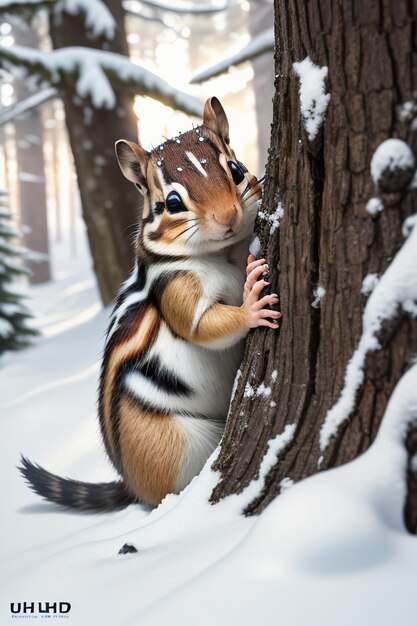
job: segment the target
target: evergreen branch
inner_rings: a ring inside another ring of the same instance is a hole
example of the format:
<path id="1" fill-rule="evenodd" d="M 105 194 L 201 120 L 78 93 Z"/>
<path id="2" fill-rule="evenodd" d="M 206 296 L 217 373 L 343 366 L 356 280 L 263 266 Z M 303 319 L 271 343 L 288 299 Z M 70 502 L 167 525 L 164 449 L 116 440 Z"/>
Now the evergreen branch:
<path id="1" fill-rule="evenodd" d="M 19 349 L 30 343 L 30 339 L 39 334 L 35 329 L 30 327 L 31 317 L 31 312 L 24 302 L 25 296 L 14 289 L 14 281 L 30 274 L 30 270 L 23 266 L 22 261 L 26 255 L 26 250 L 14 244 L 13 241 L 21 232 L 10 224 L 12 217 L 9 211 L 4 207 L 0 207 L 0 355 L 9 350 Z"/>
<path id="2" fill-rule="evenodd" d="M 95 38 L 102 36 L 113 40 L 116 28 L 116 23 L 110 10 L 101 0 L 0 0 L 0 15 L 18 13 L 27 13 L 31 14 L 43 9 L 54 9 L 59 12 L 64 12 L 72 16 L 82 12 L 84 16 L 85 25 Z"/>
<path id="3" fill-rule="evenodd" d="M 113 88 L 153 98 L 173 108 L 194 116 L 201 117 L 203 107 L 202 102 L 193 96 L 178 90 L 150 71 L 134 63 L 127 57 L 116 53 L 81 47 L 68 47 L 46 52 L 29 48 L 15 46 L 10 48 L 0 48 L 0 65 L 8 70 L 12 66 L 24 67 L 30 74 L 36 74 L 51 84 L 58 87 L 69 80 L 73 82 L 77 94 L 82 98 L 90 98 L 94 108 L 114 108 L 116 100 Z"/>
<path id="4" fill-rule="evenodd" d="M 128 1 L 123 3 L 123 9 L 126 16 L 142 20 L 159 24 L 165 28 L 172 30 L 179 37 L 184 39 L 184 37 L 181 33 L 181 30 L 177 28 L 173 25 L 169 23 L 161 16 L 151 12 L 149 13 L 132 8 L 132 4 Z"/>
<path id="5" fill-rule="evenodd" d="M 0 112 L 0 127 L 32 111 L 48 101 L 58 96 L 58 91 L 52 87 L 48 87 L 35 94 L 33 94 L 16 103 L 9 106 L 1 111 Z"/>
<path id="6" fill-rule="evenodd" d="M 170 4 L 161 0 L 140 0 L 141 4 L 160 10 L 178 14 L 183 14 L 206 15 L 218 13 L 229 9 L 236 4 L 237 4 L 238 0 L 225 0 L 222 6 L 217 6 L 212 4 L 196 5 L 192 3 L 181 4 L 175 3 Z"/>
<path id="7" fill-rule="evenodd" d="M 202 71 L 193 77 L 190 82 L 191 84 L 202 83 L 209 79 L 227 72 L 233 67 L 237 66 L 249 60 L 252 60 L 261 55 L 267 52 L 273 52 L 274 48 L 274 29 L 270 28 L 251 39 L 249 43 L 236 53 Z"/>
<path id="8" fill-rule="evenodd" d="M 0 15 L 11 13 L 32 11 L 36 11 L 41 9 L 50 7 L 55 4 L 56 0 L 26 0 L 22 1 L 16 0 L 0 0 Z"/>

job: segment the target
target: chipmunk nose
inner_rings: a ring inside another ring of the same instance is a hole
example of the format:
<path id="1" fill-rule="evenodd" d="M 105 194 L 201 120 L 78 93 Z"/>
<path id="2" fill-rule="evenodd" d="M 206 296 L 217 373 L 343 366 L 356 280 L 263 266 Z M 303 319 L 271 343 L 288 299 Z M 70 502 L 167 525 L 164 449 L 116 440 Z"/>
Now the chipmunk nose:
<path id="1" fill-rule="evenodd" d="M 213 213 L 213 218 L 219 225 L 226 226 L 230 228 L 234 225 L 237 219 L 238 213 L 237 209 L 235 205 L 231 208 L 224 210 L 220 212 L 220 211 L 216 214 Z"/>

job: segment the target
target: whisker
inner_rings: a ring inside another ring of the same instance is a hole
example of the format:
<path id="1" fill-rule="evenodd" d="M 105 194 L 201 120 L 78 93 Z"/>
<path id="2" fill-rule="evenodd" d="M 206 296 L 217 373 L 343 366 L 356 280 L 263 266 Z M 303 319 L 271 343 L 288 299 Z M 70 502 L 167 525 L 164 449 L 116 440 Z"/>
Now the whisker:
<path id="1" fill-rule="evenodd" d="M 246 187 L 242 193 L 241 196 L 241 198 L 244 198 L 245 194 L 252 188 L 249 182 Z"/>
<path id="2" fill-rule="evenodd" d="M 255 184 L 252 185 L 249 183 L 241 195 L 242 200 L 245 200 L 247 195 L 250 192 L 255 189 L 255 193 L 259 191 L 259 186 L 262 187 L 264 180 L 265 176 L 263 178 L 258 180 Z"/>
<path id="3" fill-rule="evenodd" d="M 180 220 L 173 223 L 168 226 L 164 229 L 164 232 L 166 232 L 173 229 L 183 225 L 186 224 L 190 224 L 190 222 L 193 222 L 197 223 L 200 221 L 199 218 L 192 218 L 191 220 L 185 219 Z"/>
<path id="4" fill-rule="evenodd" d="M 189 220 L 185 219 L 183 219 L 183 220 L 175 222 L 172 224 L 171 224 L 164 229 L 165 231 L 172 230 L 172 229 L 185 224 L 189 222 Z"/>
<path id="5" fill-rule="evenodd" d="M 170 244 L 174 242 L 177 238 L 181 236 L 193 228 L 197 228 L 198 226 L 198 224 L 192 224 L 192 225 L 182 231 L 174 237 Z"/>
<path id="6" fill-rule="evenodd" d="M 197 230 L 196 230 L 190 234 L 185 243 L 188 243 L 191 238 L 197 233 Z"/>
<path id="7" fill-rule="evenodd" d="M 164 229 L 164 233 L 171 229 L 185 224 L 189 224 L 193 222 L 189 227 L 184 229 L 174 237 L 172 241 L 164 244 L 162 241 L 158 241 L 158 253 L 162 254 L 166 252 L 170 253 L 169 249 L 171 245 L 176 239 L 189 230 L 194 227 L 198 228 L 198 223 L 201 221 L 200 218 L 197 218 L 185 219 L 179 220 L 172 224 L 168 226 Z"/>
<path id="8" fill-rule="evenodd" d="M 252 190 L 252 193 L 241 198 L 242 199 L 244 206 L 245 204 L 246 206 L 253 196 L 256 196 L 259 192 L 260 191 L 259 188 L 257 188 Z"/>

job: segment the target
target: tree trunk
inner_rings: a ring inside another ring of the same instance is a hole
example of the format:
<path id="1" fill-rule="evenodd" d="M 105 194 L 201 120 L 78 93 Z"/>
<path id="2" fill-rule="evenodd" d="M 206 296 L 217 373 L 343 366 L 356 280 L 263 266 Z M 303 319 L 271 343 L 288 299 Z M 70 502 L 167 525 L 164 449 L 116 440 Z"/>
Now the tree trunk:
<path id="1" fill-rule="evenodd" d="M 18 167 L 20 218 L 23 229 L 23 243 L 29 250 L 42 255 L 39 259 L 26 259 L 25 263 L 31 272 L 29 279 L 31 283 L 36 284 L 48 282 L 51 278 L 49 255 L 48 227 L 43 146 L 43 130 L 41 118 L 38 110 L 35 110 L 15 123 L 16 158 Z M 22 29 L 16 26 L 13 33 L 16 44 L 37 48 L 39 44 L 38 37 L 35 30 L 26 26 Z M 28 81 L 17 77 L 14 82 L 15 93 L 18 100 L 28 97 L 31 92 L 27 85 Z"/>
<path id="2" fill-rule="evenodd" d="M 257 142 L 258 148 L 258 167 L 256 171 L 263 172 L 267 158 L 269 145 L 270 125 L 272 121 L 272 103 L 274 92 L 273 88 L 274 82 L 274 68 L 272 54 L 268 53 L 256 58 L 251 61 L 254 73 L 252 83 L 254 92 L 258 134 Z M 249 11 L 249 31 L 252 38 L 271 27 L 273 8 L 270 2 L 264 0 L 260 3 L 251 3 Z"/>
<path id="3" fill-rule="evenodd" d="M 121 138 L 137 141 L 137 121 L 133 111 L 133 97 L 116 91 L 116 101 L 114 109 L 95 109 L 91 103 L 81 99 L 76 93 L 73 79 L 62 76 L 66 83 L 61 90 L 70 142 L 74 158 L 84 217 L 98 283 L 103 303 L 108 304 L 131 268 L 133 260 L 133 236 L 138 217 L 140 197 L 133 187 L 126 184 L 120 172 L 114 154 L 114 142 Z M 51 13 L 50 32 L 55 49 L 70 46 L 81 46 L 107 50 L 128 56 L 121 3 L 102 0 L 112 13 L 117 25 L 115 36 L 110 41 L 102 37 L 94 38 L 86 31 L 83 16 Z"/>
<path id="4" fill-rule="evenodd" d="M 60 186 L 59 182 L 61 166 L 60 161 L 60 151 L 59 146 L 61 139 L 61 132 L 56 127 L 50 130 L 51 144 L 51 150 L 53 185 L 54 212 L 55 218 L 55 240 L 57 243 L 61 243 L 63 239 L 62 222 L 62 206 L 60 192 Z M 55 107 L 51 106 L 51 115 L 55 118 Z"/>
<path id="5" fill-rule="evenodd" d="M 262 494 L 247 507 L 247 514 L 259 513 L 280 491 L 283 479 L 295 481 L 351 460 L 368 448 L 374 439 L 391 392 L 417 351 L 417 322 L 400 313 L 379 338 L 382 348 L 370 353 L 365 363 L 364 379 L 351 412 L 323 452 L 320 448 L 320 431 L 326 414 L 341 395 L 346 367 L 362 334 L 362 313 L 367 299 L 361 292 L 362 281 L 369 273 L 383 273 L 403 243 L 401 224 L 415 209 L 412 193 L 385 197 L 385 209 L 373 219 L 366 210 L 367 201 L 375 194 L 369 168 L 374 149 L 389 136 L 410 139 L 406 123 L 398 119 L 397 106 L 412 99 L 417 87 L 417 55 L 414 42 L 415 17 L 411 4 L 389 1 L 383 4 L 360 0 L 341 3 L 334 1 L 275 0 L 276 51 L 276 89 L 271 144 L 263 209 L 273 214 L 279 200 L 285 210 L 278 229 L 270 238 L 263 220 L 260 226 L 261 241 L 271 268 L 271 289 L 279 291 L 283 317 L 282 328 L 277 332 L 257 328 L 248 339 L 238 387 L 232 405 L 216 466 L 222 477 L 211 497 L 214 502 L 229 494 L 241 491 L 256 475 L 269 440 L 283 431 L 286 424 L 296 424 L 295 434 L 268 475 Z M 331 99 L 323 126 L 313 143 L 308 138 L 301 119 L 298 81 L 291 65 L 309 56 L 316 65 L 328 67 L 328 89 Z M 318 309 L 312 306 L 318 284 L 326 290 Z M 272 390 L 270 395 L 247 392 L 248 388 L 257 389 L 262 382 Z M 416 515 L 415 494 L 407 504 L 406 516 Z M 416 438 L 409 437 L 408 446 L 411 455 L 416 448 Z M 417 483 L 410 471 L 408 481 L 409 488 Z"/>

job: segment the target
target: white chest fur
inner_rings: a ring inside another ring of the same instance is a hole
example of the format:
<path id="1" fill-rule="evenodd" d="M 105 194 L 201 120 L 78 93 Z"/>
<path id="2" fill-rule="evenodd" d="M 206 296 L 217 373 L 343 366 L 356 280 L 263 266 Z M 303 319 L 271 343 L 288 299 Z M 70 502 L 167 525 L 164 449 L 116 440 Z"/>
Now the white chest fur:
<path id="1" fill-rule="evenodd" d="M 203 297 L 212 304 L 215 302 L 222 302 L 229 305 L 240 306 L 242 303 L 242 297 L 244 278 L 244 273 L 242 269 L 233 264 L 228 261 L 226 256 L 211 256 L 200 260 L 196 264 L 195 272 L 200 279 L 203 290 Z"/>
<path id="2" fill-rule="evenodd" d="M 225 420 L 234 378 L 242 355 L 242 342 L 233 341 L 233 345 L 220 345 L 215 349 L 208 349 L 194 344 L 173 334 L 166 323 L 162 322 L 155 342 L 147 356 L 151 359 L 157 359 L 161 366 L 165 371 L 174 373 L 190 387 L 193 392 L 187 397 L 175 395 L 161 390 L 145 381 L 142 375 L 134 371 L 127 375 L 126 383 L 131 393 L 139 397 L 147 403 L 175 414 L 201 415 L 219 420 Z M 216 254 L 187 261 L 188 267 L 181 266 L 183 270 L 190 271 L 200 279 L 202 294 L 194 316 L 196 326 L 203 312 L 217 302 L 237 306 L 241 306 L 244 277 L 244 270 L 229 262 L 226 254 Z"/>

